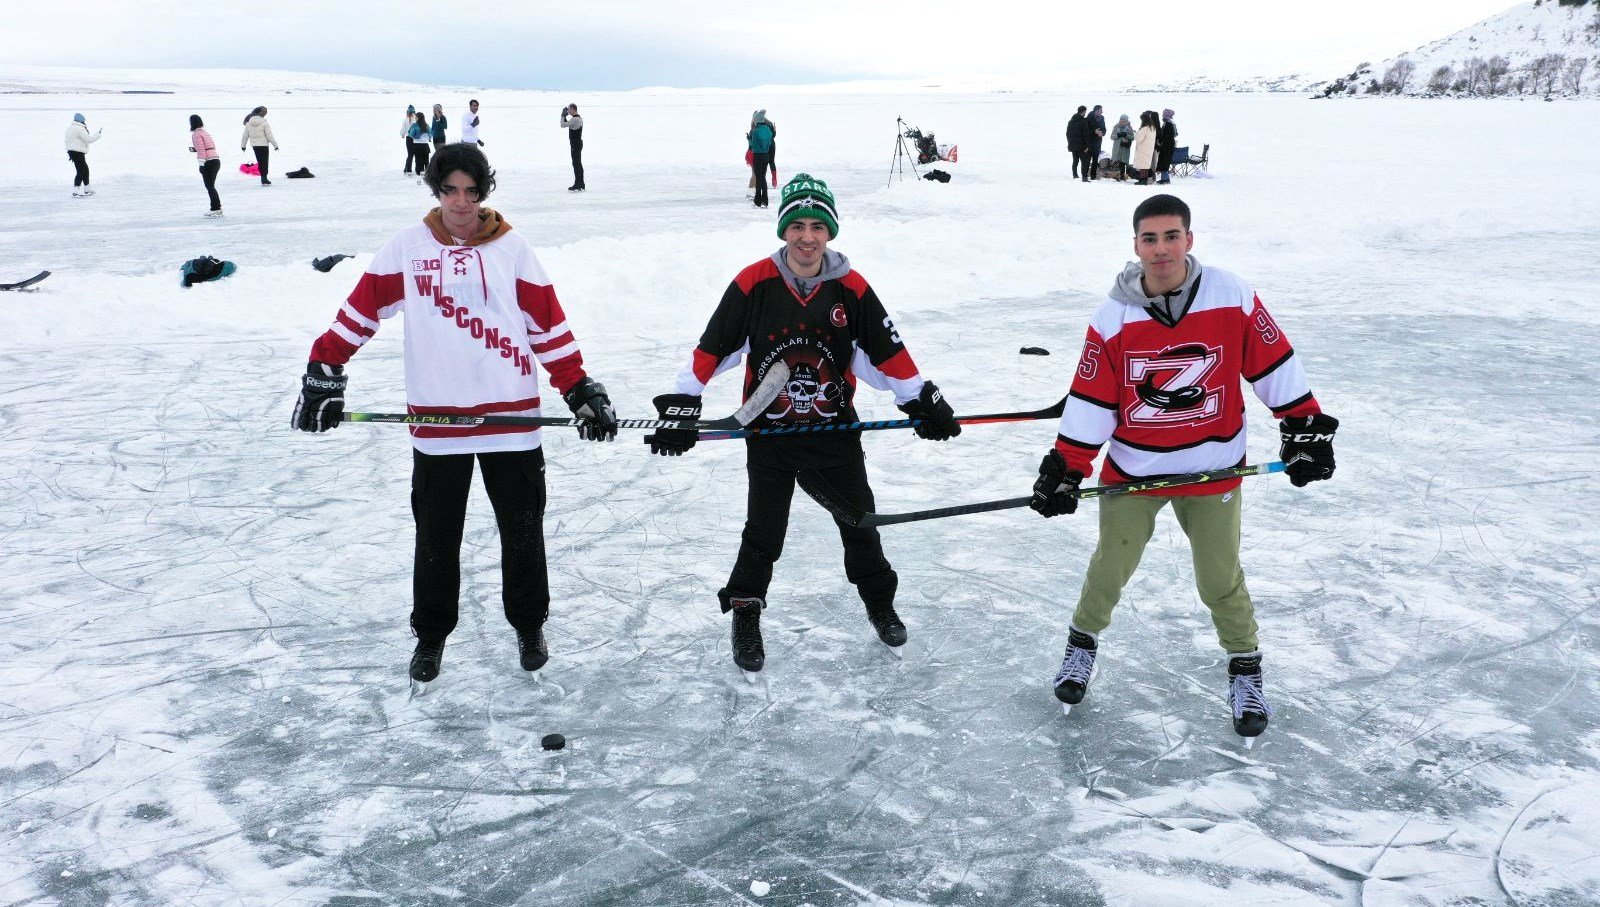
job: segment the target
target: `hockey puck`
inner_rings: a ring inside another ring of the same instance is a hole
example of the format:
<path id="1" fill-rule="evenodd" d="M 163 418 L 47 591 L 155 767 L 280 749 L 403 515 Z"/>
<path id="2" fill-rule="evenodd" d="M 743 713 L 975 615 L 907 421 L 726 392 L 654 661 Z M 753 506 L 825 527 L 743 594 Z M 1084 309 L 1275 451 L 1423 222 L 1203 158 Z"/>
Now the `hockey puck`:
<path id="1" fill-rule="evenodd" d="M 1050 355 L 1049 351 L 1040 347 L 1024 347 L 1019 350 L 1019 354 L 1024 355 L 1046 356 Z"/>
<path id="2" fill-rule="evenodd" d="M 544 750 L 551 751 L 556 751 L 564 749 L 566 742 L 566 738 L 560 734 L 553 733 L 544 736 L 541 740 L 541 745 Z"/>

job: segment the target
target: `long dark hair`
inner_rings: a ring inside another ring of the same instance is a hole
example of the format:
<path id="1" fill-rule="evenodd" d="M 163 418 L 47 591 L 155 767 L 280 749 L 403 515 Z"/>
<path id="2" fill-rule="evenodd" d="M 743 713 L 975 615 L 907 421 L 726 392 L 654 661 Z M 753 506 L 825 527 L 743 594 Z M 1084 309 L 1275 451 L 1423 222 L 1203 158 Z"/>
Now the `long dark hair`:
<path id="1" fill-rule="evenodd" d="M 190 115 L 189 120 L 189 125 L 192 132 L 203 127 L 203 119 L 198 115 Z"/>
<path id="2" fill-rule="evenodd" d="M 250 111 L 243 120 L 243 124 L 248 124 L 249 119 L 258 115 L 265 115 L 267 108 L 263 105 L 259 105 Z"/>

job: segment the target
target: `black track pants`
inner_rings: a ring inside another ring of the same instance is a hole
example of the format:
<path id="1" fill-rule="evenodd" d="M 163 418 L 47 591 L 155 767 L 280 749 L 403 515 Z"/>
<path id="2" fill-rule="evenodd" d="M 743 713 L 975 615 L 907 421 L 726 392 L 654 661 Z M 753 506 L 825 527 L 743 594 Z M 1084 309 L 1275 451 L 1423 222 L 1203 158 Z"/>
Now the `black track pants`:
<path id="1" fill-rule="evenodd" d="M 445 638 L 457 625 L 461 578 L 460 550 L 475 457 L 482 468 L 485 487 L 496 517 L 501 545 L 502 595 L 506 619 L 514 627 L 531 630 L 542 624 L 548 614 L 549 596 L 542 522 L 546 502 L 543 450 L 449 455 L 429 455 L 413 450 L 412 508 L 416 526 L 416 543 L 411 624 L 419 639 Z"/>
<path id="2" fill-rule="evenodd" d="M 211 211 L 221 211 L 220 197 L 215 186 L 220 169 L 220 159 L 212 159 L 201 164 L 199 168 L 204 184 L 209 196 Z"/>
<path id="3" fill-rule="evenodd" d="M 85 152 L 69 151 L 67 153 L 75 169 L 74 188 L 89 185 L 90 180 L 88 167 Z"/>
<path id="4" fill-rule="evenodd" d="M 738 557 L 720 598 L 724 612 L 728 610 L 728 597 L 753 596 L 765 599 L 776 562 L 780 559 L 787 534 L 790 509 L 797 481 L 808 481 L 799 474 L 807 458 L 793 455 L 794 446 L 806 444 L 799 439 L 783 438 L 748 444 L 747 470 L 749 483 L 747 513 Z M 856 585 L 863 600 L 892 600 L 898 579 L 884 555 L 877 529 L 850 527 L 835 521 L 843 546 L 846 578 Z M 857 436 L 853 455 L 816 468 L 823 479 L 851 503 L 872 511 L 874 502 Z M 835 436 L 827 440 L 842 447 L 851 441 Z M 788 452 L 773 445 L 792 445 Z M 819 540 L 807 539 L 803 544 L 812 545 Z"/>

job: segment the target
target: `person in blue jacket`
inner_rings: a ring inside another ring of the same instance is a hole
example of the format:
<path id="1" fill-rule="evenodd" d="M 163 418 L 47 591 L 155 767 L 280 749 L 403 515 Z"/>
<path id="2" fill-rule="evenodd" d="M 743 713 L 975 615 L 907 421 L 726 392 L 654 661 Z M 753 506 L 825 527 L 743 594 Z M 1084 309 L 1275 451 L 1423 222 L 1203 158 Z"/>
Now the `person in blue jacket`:
<path id="1" fill-rule="evenodd" d="M 775 130 L 766 117 L 764 110 L 757 110 L 753 116 L 751 129 L 747 134 L 748 148 L 752 155 L 752 167 L 755 184 L 753 206 L 760 208 L 768 208 L 767 171 L 773 161 Z"/>

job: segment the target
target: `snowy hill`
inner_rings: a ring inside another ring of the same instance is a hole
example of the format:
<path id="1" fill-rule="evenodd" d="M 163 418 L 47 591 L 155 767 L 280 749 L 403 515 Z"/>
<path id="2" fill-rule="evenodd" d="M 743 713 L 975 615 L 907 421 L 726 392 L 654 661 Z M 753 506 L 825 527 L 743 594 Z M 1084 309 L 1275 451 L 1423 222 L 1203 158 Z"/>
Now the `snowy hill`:
<path id="1" fill-rule="evenodd" d="M 1323 95 L 1393 94 L 1436 96 L 1520 97 L 1524 96 L 1567 97 L 1600 95 L 1600 0 L 1536 0 L 1515 7 L 1454 34 L 1375 65 L 1363 63 L 1350 73 L 1319 87 Z"/>
<path id="2" fill-rule="evenodd" d="M 102 68 L 7 64 L 0 67 L 0 94 L 132 94 L 194 92 L 334 92 L 389 93 L 427 87 L 354 75 L 274 70 L 214 69 Z"/>

